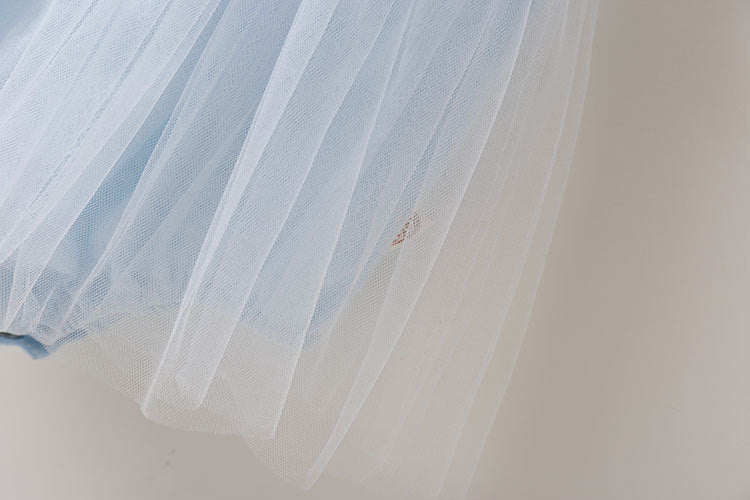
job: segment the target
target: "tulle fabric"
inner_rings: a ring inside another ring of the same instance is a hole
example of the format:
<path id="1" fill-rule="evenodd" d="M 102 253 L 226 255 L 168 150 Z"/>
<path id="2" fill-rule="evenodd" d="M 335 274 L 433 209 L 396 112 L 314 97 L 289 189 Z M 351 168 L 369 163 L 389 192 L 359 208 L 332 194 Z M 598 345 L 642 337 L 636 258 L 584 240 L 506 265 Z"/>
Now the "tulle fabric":
<path id="1" fill-rule="evenodd" d="M 242 435 L 258 458 L 288 481 L 309 489 L 324 471 L 365 483 L 394 498 L 461 498 L 466 492 L 519 350 L 566 179 L 584 94 L 596 2 L 583 0 L 142 0 L 9 1 L 0 7 L 0 328 L 35 340 L 53 356 L 98 377 L 136 401 L 149 419 L 179 428 Z"/>

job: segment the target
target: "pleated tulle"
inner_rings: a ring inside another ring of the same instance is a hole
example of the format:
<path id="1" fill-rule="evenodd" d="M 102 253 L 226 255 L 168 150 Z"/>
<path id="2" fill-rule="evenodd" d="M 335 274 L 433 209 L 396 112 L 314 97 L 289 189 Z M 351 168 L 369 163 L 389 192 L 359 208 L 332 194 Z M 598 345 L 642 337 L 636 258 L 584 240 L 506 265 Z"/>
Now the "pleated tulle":
<path id="1" fill-rule="evenodd" d="M 464 496 L 512 370 L 529 315 L 569 167 L 584 94 L 596 2 L 583 0 L 141 0 L 9 0 L 0 6 L 0 330 L 22 336 L 53 357 L 93 374 L 139 403 L 147 418 L 176 427 L 243 436 L 257 457 L 288 481 L 308 489 L 324 471 L 379 487 L 388 497 L 457 498 Z"/>

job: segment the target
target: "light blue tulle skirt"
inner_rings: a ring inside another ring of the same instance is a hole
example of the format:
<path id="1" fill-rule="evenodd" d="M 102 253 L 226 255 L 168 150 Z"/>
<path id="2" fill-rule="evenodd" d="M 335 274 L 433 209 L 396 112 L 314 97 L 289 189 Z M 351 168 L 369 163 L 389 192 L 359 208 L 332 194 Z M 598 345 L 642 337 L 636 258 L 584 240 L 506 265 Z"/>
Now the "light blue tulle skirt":
<path id="1" fill-rule="evenodd" d="M 19 344 L 35 357 L 50 355 L 98 377 L 138 402 L 147 417 L 175 427 L 242 435 L 255 454 L 288 481 L 309 488 L 324 471 L 363 481 L 392 497 L 451 498 L 464 496 L 520 345 L 568 171 L 584 94 L 596 2 L 591 0 L 140 0 L 9 0 L 0 5 L 0 332 L 0 344 Z"/>

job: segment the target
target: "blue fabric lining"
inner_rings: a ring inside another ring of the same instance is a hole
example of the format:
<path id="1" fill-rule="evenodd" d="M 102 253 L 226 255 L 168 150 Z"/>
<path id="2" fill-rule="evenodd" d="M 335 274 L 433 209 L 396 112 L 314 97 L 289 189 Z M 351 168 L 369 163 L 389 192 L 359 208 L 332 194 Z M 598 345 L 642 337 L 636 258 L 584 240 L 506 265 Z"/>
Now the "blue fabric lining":
<path id="1" fill-rule="evenodd" d="M 27 335 L 15 335 L 9 334 L 2 332 L 4 333 L 0 333 L 0 345 L 16 345 L 24 349 L 33 359 L 45 358 L 49 353 L 43 345 L 32 337 Z"/>

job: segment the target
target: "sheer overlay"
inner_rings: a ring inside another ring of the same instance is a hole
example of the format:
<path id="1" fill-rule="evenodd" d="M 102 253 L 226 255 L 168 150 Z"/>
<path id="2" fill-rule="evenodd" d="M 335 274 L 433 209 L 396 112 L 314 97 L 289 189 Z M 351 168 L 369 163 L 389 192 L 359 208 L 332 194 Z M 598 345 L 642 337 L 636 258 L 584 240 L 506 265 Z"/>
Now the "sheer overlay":
<path id="1" fill-rule="evenodd" d="M 307 489 L 326 471 L 408 498 L 461 498 L 466 493 L 520 347 L 567 176 L 584 96 L 596 2 L 584 0 L 59 0 L 9 0 L 0 5 L 0 330 L 29 338 L 52 356 L 98 377 L 137 402 L 148 418 L 175 427 L 242 436 L 258 458 L 288 481 Z"/>

